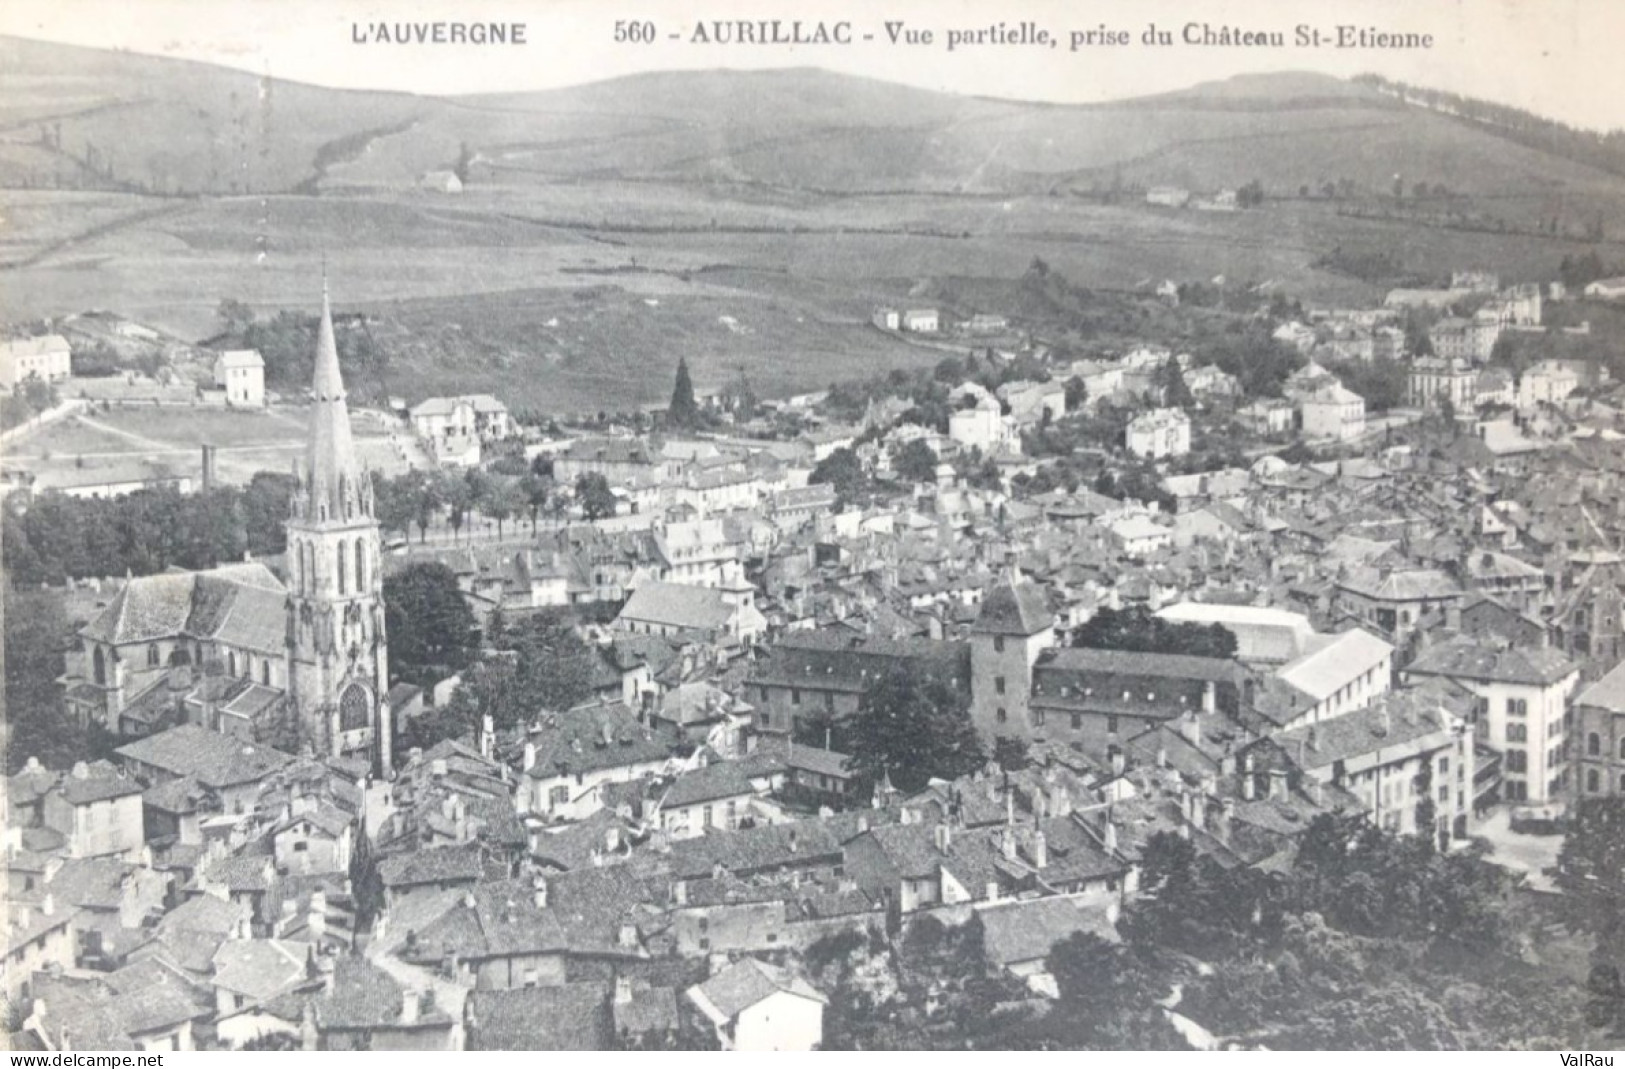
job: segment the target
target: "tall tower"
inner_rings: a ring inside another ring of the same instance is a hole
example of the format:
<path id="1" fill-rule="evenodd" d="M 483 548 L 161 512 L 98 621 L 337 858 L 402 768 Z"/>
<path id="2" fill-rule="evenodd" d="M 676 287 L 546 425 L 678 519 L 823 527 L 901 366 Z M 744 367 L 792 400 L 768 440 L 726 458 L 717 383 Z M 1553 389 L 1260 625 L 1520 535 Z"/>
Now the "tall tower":
<path id="1" fill-rule="evenodd" d="M 388 662 L 381 574 L 381 543 L 370 478 L 357 462 L 324 276 L 323 307 L 317 342 L 313 383 L 314 405 L 306 459 L 296 478 L 287 530 L 289 687 L 301 741 L 310 743 L 317 754 L 367 756 L 378 776 L 390 775 L 391 723 L 387 704 Z"/>
<path id="2" fill-rule="evenodd" d="M 1054 617 L 1039 586 L 1020 581 L 1014 570 L 991 588 L 983 598 L 977 619 L 970 631 L 972 678 L 971 716 L 985 739 L 994 740 L 1005 735 L 1029 739 L 1034 735 L 1030 708 L 1033 668 L 1041 652 L 1055 645 Z"/>

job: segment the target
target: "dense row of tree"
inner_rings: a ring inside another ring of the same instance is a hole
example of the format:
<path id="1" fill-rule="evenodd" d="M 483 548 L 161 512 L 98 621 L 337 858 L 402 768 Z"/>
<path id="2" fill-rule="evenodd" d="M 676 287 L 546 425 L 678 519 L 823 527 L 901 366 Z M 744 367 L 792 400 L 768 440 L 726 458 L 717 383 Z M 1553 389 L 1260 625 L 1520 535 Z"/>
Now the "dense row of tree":
<path id="1" fill-rule="evenodd" d="M 245 559 L 245 555 L 263 556 L 283 553 L 292 481 L 291 476 L 259 472 L 246 487 L 218 487 L 188 495 L 172 488 L 153 488 L 110 499 L 73 497 L 53 492 L 8 496 L 0 535 L 5 571 L 12 582 L 21 586 L 60 583 L 69 578 L 151 574 L 172 567 L 202 569 Z"/>
<path id="2" fill-rule="evenodd" d="M 1219 624 L 1206 625 L 1166 620 L 1157 616 L 1144 606 L 1132 606 L 1121 610 L 1103 608 L 1075 631 L 1073 646 L 1083 648 L 1223 658 L 1235 657 L 1238 643 L 1231 631 Z"/>
<path id="3" fill-rule="evenodd" d="M 312 381 L 319 316 L 284 309 L 266 318 L 259 318 L 248 304 L 229 298 L 221 301 L 216 313 L 222 324 L 223 334 L 212 343 L 220 348 L 258 350 L 265 362 L 266 385 L 289 391 L 305 391 Z M 387 352 L 373 340 L 364 315 L 334 316 L 335 340 L 341 362 L 346 370 L 346 386 L 355 396 L 386 395 Z"/>

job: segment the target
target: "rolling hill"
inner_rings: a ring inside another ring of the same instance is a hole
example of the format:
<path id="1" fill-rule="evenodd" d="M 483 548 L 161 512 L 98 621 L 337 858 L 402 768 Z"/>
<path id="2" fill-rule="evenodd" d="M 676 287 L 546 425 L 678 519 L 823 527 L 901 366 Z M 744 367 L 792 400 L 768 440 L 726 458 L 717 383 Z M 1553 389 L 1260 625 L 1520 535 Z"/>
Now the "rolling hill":
<path id="1" fill-rule="evenodd" d="M 658 401 L 676 355 L 685 355 L 702 388 L 733 380 L 742 369 L 771 392 L 822 387 L 833 377 L 940 359 L 940 353 L 881 338 L 865 327 L 870 306 L 940 292 L 933 280 L 956 279 L 963 293 L 1000 292 L 1038 255 L 1081 286 L 1125 292 L 1155 278 L 1270 280 L 1309 300 L 1362 301 L 1380 294 L 1384 280 L 1349 277 L 1320 266 L 1330 250 L 1381 250 L 1407 276 L 1436 277 L 1462 265 L 1493 266 L 1510 279 L 1549 277 L 1561 257 L 1591 248 L 1571 235 L 1593 220 L 1625 221 L 1625 179 L 1349 81 L 1302 73 L 1244 76 L 1141 99 L 1080 106 L 949 95 L 817 70 L 656 72 L 545 92 L 449 98 L 338 90 L 271 80 L 206 64 L 0 38 L 0 320 L 111 308 L 187 338 L 212 335 L 221 298 L 242 299 L 263 313 L 312 305 L 316 263 L 328 259 L 338 303 L 370 311 L 395 359 L 388 389 L 416 396 L 479 384 L 535 408 Z M 1174 211 L 1147 205 L 1142 190 L 1158 184 L 1209 192 L 1258 180 L 1268 195 L 1261 211 Z M 450 167 L 467 150 L 470 179 L 459 196 L 421 189 L 423 172 Z M 1428 185 L 1430 199 L 1393 211 L 1393 177 Z M 1606 261 L 1625 260 L 1617 231 L 1600 248 Z"/>

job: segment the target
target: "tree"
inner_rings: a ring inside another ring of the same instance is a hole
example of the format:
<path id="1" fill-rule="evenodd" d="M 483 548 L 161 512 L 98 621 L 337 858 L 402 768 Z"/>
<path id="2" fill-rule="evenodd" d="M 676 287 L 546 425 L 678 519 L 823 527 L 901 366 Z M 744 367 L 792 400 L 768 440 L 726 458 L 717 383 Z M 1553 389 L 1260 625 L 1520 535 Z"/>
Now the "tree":
<path id="1" fill-rule="evenodd" d="M 476 651 L 478 639 L 475 619 L 451 569 L 440 562 L 416 562 L 385 578 L 383 588 L 391 665 L 403 679 L 423 686 L 468 668 Z"/>
<path id="2" fill-rule="evenodd" d="M 1163 404 L 1182 409 L 1190 407 L 1194 402 L 1194 398 L 1185 380 L 1183 371 L 1177 358 L 1171 354 L 1157 370 L 1152 383 L 1161 391 Z"/>
<path id="3" fill-rule="evenodd" d="M 691 430 L 701 425 L 702 420 L 685 358 L 680 357 L 672 395 L 667 414 L 667 421 L 670 426 L 680 429 Z"/>
<path id="4" fill-rule="evenodd" d="M 936 467 L 941 462 L 935 451 L 922 439 L 913 439 L 899 449 L 893 463 L 894 470 L 900 478 L 913 483 L 928 483 L 934 481 Z"/>
<path id="5" fill-rule="evenodd" d="M 986 757 L 968 710 L 968 693 L 942 670 L 933 670 L 898 662 L 871 680 L 861 697 L 851 730 L 855 769 L 875 782 L 888 776 L 893 786 L 906 793 L 922 789 L 932 777 L 955 778 L 984 766 Z"/>
<path id="6" fill-rule="evenodd" d="M 251 307 L 238 299 L 228 297 L 221 300 L 217 307 L 216 316 L 221 320 L 224 333 L 235 337 L 242 334 L 255 322 L 255 315 Z"/>
<path id="7" fill-rule="evenodd" d="M 587 520 L 594 521 L 615 515 L 617 501 L 604 475 L 596 472 L 583 473 L 578 479 L 575 488 L 576 497 Z"/>
<path id="8" fill-rule="evenodd" d="M 520 487 L 518 479 L 504 475 L 493 475 L 482 482 L 478 488 L 479 495 L 476 503 L 480 512 L 497 523 L 498 537 L 502 538 L 504 522 L 522 512 L 527 507 L 527 501 Z"/>
<path id="9" fill-rule="evenodd" d="M 1065 938 L 1052 949 L 1049 961 L 1060 999 L 1045 1021 L 1045 1030 L 1067 1048 L 1107 1050 L 1134 1049 L 1189 1049 L 1165 1018 L 1158 1001 L 1167 995 L 1171 983 L 1141 951 L 1129 946 L 1112 944 L 1089 932 L 1079 932 Z"/>
<path id="10" fill-rule="evenodd" d="M 1030 760 L 1028 741 L 1018 736 L 1002 735 L 996 738 L 993 754 L 993 759 L 1004 772 L 1017 772 L 1027 767 Z"/>
<path id="11" fill-rule="evenodd" d="M 1080 376 L 1072 376 L 1065 381 L 1064 386 L 1065 405 L 1067 412 L 1075 412 L 1084 408 L 1087 403 L 1089 395 L 1086 383 Z"/>
<path id="12" fill-rule="evenodd" d="M 1568 831 L 1559 853 L 1557 883 L 1562 890 L 1565 912 L 1571 923 L 1595 937 L 1594 963 L 1625 972 L 1625 797 L 1582 798 L 1573 811 Z"/>
<path id="13" fill-rule="evenodd" d="M 849 503 L 861 495 L 867 486 L 868 478 L 861 461 L 852 449 L 844 447 L 834 451 L 816 465 L 809 477 L 809 483 L 831 485 L 842 504 Z"/>
<path id="14" fill-rule="evenodd" d="M 592 680 L 597 654 L 580 637 L 565 617 L 555 612 L 541 612 L 507 629 L 505 645 L 512 651 L 517 667 L 513 692 L 517 703 L 512 718 L 506 714 L 498 719 L 499 726 L 510 726 L 518 715 L 529 717 L 542 710 L 566 710 L 584 701 L 592 695 Z"/>
<path id="15" fill-rule="evenodd" d="M 1156 616 L 1143 606 L 1134 606 L 1123 610 L 1102 609 L 1076 631 L 1074 647 L 1165 654 L 1169 653 L 1218 658 L 1233 658 L 1236 654 L 1237 646 L 1235 636 L 1220 624 L 1205 625 L 1165 620 Z"/>

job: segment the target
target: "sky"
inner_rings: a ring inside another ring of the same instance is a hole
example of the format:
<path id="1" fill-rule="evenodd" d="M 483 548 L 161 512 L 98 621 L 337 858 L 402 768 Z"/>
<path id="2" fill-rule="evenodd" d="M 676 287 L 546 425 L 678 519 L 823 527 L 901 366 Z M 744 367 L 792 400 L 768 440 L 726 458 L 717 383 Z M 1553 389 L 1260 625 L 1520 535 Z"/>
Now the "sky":
<path id="1" fill-rule="evenodd" d="M 816 66 L 941 91 L 1035 100 L 1091 102 L 1156 93 L 1249 72 L 1313 70 L 1343 77 L 1364 71 L 1505 103 L 1593 129 L 1625 129 L 1625 0 L 996 0 L 457 0 L 9 0 L 0 6 L 0 34 L 200 60 L 320 85 L 444 94 L 525 91 L 580 84 L 648 70 Z M 1302 24 L 1335 34 L 1338 24 L 1433 36 L 1428 50 L 1214 47 L 1147 48 L 1138 42 L 1150 24 L 1179 34 L 1191 22 L 1287 33 Z M 738 20 L 852 21 L 855 34 L 872 33 L 876 40 L 844 46 L 703 45 L 691 42 L 696 21 Z M 355 24 L 436 21 L 525 22 L 528 42 L 521 46 L 355 44 Z M 1002 22 L 1012 27 L 1029 20 L 1060 38 L 1059 48 L 997 45 L 947 50 L 945 34 Z M 1129 47 L 1069 49 L 1070 32 L 1103 27 L 1132 35 Z M 886 44 L 885 22 L 934 31 L 930 45 Z M 618 20 L 654 23 L 653 43 L 615 43 Z"/>

